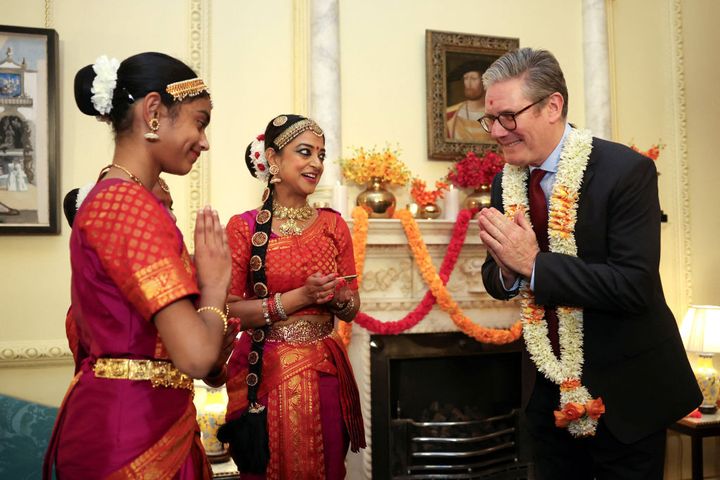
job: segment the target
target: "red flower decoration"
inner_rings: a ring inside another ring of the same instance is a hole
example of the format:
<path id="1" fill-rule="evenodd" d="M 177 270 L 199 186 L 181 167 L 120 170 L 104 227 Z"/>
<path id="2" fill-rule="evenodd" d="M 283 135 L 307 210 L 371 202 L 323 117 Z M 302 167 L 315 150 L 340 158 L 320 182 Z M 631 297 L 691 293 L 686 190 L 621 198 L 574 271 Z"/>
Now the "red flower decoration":
<path id="1" fill-rule="evenodd" d="M 482 157 L 478 157 L 474 152 L 469 151 L 463 159 L 452 166 L 447 176 L 447 180 L 455 186 L 459 188 L 477 188 L 481 185 L 486 184 L 490 184 L 497 173 L 501 171 L 504 165 L 502 157 L 497 153 L 488 150 Z"/>

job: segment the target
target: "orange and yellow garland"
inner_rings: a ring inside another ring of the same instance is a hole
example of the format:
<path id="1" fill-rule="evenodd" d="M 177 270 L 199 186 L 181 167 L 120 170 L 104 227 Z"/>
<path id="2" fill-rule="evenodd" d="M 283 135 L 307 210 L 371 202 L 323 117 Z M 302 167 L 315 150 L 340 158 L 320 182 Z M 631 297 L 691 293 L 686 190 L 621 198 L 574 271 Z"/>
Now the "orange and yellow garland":
<path id="1" fill-rule="evenodd" d="M 453 299 L 431 261 L 430 255 L 420 233 L 417 223 L 408 210 L 398 210 L 394 216 L 401 221 L 416 263 L 424 280 L 443 311 L 449 314 L 456 326 L 464 333 L 483 343 L 502 344 L 509 343 L 518 339 L 522 332 L 522 324 L 518 321 L 509 329 L 497 329 L 484 327 L 476 324 L 465 316 L 461 308 Z M 368 215 L 362 208 L 358 207 L 353 210 L 352 215 L 354 220 L 353 231 L 353 245 L 355 253 L 356 269 L 359 275 L 358 284 L 364 267 L 368 226 Z M 351 324 L 341 322 L 338 331 L 346 345 L 350 343 Z"/>

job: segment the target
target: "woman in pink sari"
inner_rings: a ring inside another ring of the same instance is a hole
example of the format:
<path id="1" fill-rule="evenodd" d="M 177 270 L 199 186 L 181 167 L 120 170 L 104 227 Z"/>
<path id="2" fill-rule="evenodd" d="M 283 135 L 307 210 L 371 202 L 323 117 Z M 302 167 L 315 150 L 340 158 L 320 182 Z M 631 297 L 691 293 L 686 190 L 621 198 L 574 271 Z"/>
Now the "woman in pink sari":
<path id="1" fill-rule="evenodd" d="M 161 173 L 187 174 L 201 152 L 209 148 L 205 131 L 210 119 L 211 104 L 207 88 L 189 67 L 174 58 L 158 53 L 143 53 L 119 62 L 101 56 L 94 65 L 80 69 L 75 80 L 75 98 L 81 112 L 108 120 L 115 133 L 115 153 L 106 175 L 95 185 L 81 205 L 74 220 L 70 244 L 72 275 L 72 316 L 82 354 L 78 356 L 79 368 L 62 403 L 45 460 L 44 478 L 73 479 L 124 479 L 128 478 L 179 479 L 212 478 L 201 444 L 192 401 L 192 378 L 203 378 L 216 362 L 226 337 L 234 336 L 233 328 L 228 329 L 225 302 L 230 279 L 230 257 L 226 239 L 216 213 L 207 207 L 197 214 L 194 266 L 167 208 L 150 191 Z"/>

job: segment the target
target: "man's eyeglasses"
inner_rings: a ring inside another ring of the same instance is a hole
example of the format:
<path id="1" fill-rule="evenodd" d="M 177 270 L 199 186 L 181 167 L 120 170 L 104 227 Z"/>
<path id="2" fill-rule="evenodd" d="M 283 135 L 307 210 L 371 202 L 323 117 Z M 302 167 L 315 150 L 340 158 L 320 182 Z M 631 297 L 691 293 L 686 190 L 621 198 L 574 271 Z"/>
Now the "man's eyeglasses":
<path id="1" fill-rule="evenodd" d="M 516 117 L 549 97 L 551 95 L 547 95 L 516 112 L 503 112 L 496 116 L 494 115 L 486 114 L 479 119 L 478 120 L 485 131 L 490 133 L 493 125 L 495 121 L 499 121 L 500 125 L 507 131 L 514 131 L 517 127 Z"/>

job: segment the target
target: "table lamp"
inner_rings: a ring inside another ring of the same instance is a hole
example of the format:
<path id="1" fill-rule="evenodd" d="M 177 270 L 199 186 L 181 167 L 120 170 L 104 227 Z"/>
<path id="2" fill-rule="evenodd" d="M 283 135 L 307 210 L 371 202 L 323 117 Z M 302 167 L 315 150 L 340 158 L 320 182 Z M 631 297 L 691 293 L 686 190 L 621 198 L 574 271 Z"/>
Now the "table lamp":
<path id="1" fill-rule="evenodd" d="M 699 409 L 700 413 L 711 414 L 717 412 L 717 403 L 720 386 L 720 379 L 717 371 L 713 366 L 713 353 L 720 353 L 720 306 L 700 305 L 691 305 L 688 310 L 683 320 L 680 330 L 683 342 L 687 351 L 699 354 L 697 363 L 694 369 L 695 375 L 703 395 L 703 402 Z"/>

